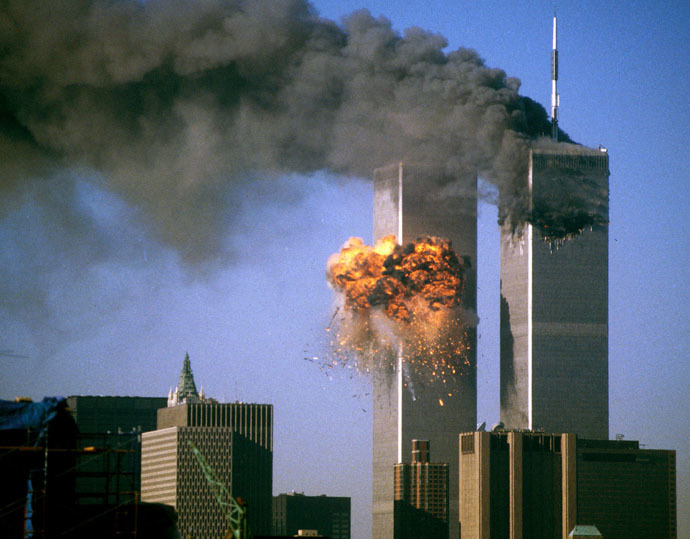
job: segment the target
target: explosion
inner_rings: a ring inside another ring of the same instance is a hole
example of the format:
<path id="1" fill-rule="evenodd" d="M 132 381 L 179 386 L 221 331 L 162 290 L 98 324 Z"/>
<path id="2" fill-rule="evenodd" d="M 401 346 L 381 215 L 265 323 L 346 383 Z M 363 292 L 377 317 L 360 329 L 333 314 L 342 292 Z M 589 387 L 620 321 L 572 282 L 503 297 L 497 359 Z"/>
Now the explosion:
<path id="1" fill-rule="evenodd" d="M 391 319 L 401 322 L 411 323 L 413 316 L 429 318 L 429 311 L 435 312 L 460 304 L 464 285 L 463 272 L 463 263 L 452 250 L 450 241 L 433 237 L 423 238 L 404 247 L 396 244 L 394 236 L 390 235 L 380 240 L 374 247 L 365 246 L 360 238 L 350 238 L 339 253 L 332 256 L 328 263 L 328 278 L 335 288 L 344 292 L 346 297 L 346 307 L 354 310 L 365 309 L 380 305 Z"/>
<path id="2" fill-rule="evenodd" d="M 469 364 L 465 353 L 468 347 L 467 328 L 462 307 L 462 295 L 465 283 L 464 272 L 470 262 L 457 256 L 449 240 L 435 237 L 425 237 L 404 246 L 397 245 L 393 235 L 383 238 L 373 247 L 364 244 L 361 238 L 350 238 L 338 253 L 331 256 L 327 265 L 327 277 L 332 287 L 342 294 L 343 312 L 338 322 L 333 343 L 337 354 L 346 359 L 354 353 L 359 369 L 367 372 L 392 365 L 398 353 L 402 349 L 406 371 L 421 375 L 421 380 L 440 380 L 444 383 L 446 377 L 461 373 Z"/>

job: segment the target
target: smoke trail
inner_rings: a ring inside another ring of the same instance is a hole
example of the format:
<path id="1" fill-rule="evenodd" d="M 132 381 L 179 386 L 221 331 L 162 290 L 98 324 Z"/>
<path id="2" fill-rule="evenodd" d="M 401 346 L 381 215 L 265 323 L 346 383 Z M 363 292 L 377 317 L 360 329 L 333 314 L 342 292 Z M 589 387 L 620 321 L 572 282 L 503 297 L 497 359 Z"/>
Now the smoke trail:
<path id="1" fill-rule="evenodd" d="M 7 0 L 0 8 L 0 205 L 0 218 L 11 202 L 34 187 L 37 180 L 79 167 L 105 177 L 105 187 L 144 214 L 156 238 L 175 248 L 187 262 L 203 261 L 217 250 L 228 197 L 234 187 L 255 177 L 322 170 L 368 178 L 374 168 L 396 160 L 443 163 L 450 169 L 474 169 L 498 187 L 505 218 L 516 223 L 526 219 L 524 197 L 518 180 L 524 176 L 528 140 L 550 129 L 543 107 L 518 94 L 519 81 L 500 70 L 487 67 L 475 51 L 463 48 L 446 54 L 444 37 L 414 27 L 398 34 L 387 20 L 361 10 L 344 19 L 342 25 L 321 18 L 306 0 L 208 0 L 201 2 L 178 0 L 75 0 L 53 3 L 25 0 Z"/>

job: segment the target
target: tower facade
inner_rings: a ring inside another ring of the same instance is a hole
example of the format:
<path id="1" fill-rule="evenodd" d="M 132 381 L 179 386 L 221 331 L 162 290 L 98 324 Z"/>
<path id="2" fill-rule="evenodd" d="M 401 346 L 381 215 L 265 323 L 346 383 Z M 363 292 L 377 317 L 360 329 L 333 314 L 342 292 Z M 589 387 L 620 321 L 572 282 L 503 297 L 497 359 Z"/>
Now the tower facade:
<path id="1" fill-rule="evenodd" d="M 397 463 L 394 468 L 395 486 L 395 539 L 444 539 L 448 537 L 448 463 L 430 462 L 430 449 L 428 440 L 412 440 L 412 463 Z"/>
<path id="2" fill-rule="evenodd" d="M 450 537 L 457 537 L 458 484 L 457 479 L 457 459 L 458 433 L 476 426 L 476 330 L 471 327 L 468 331 L 469 347 L 466 357 L 457 359 L 461 363 L 467 361 L 471 367 L 461 376 L 457 376 L 441 387 L 414 379 L 414 374 L 404 368 L 405 350 L 400 350 L 400 359 L 386 372 L 375 372 L 373 380 L 373 470 L 372 539 L 392 539 L 394 535 L 394 464 L 403 462 L 403 456 L 411 455 L 413 439 L 429 440 L 434 450 L 435 459 L 449 464 L 449 483 L 448 488 Z M 374 173 L 374 241 L 392 234 L 403 245 L 422 236 L 432 235 L 450 239 L 456 253 L 468 259 L 471 265 L 466 274 L 464 305 L 469 312 L 476 311 L 477 190 L 476 175 L 469 174 L 449 176 L 441 167 L 401 163 L 377 169 Z"/>
<path id="3" fill-rule="evenodd" d="M 571 432 L 590 438 L 608 439 L 608 191 L 609 161 L 606 151 L 561 144 L 558 150 L 531 149 L 529 159 L 529 171 L 526 179 L 531 215 L 540 226 L 529 224 L 517 235 L 505 226 L 501 232 L 501 317 L 500 374 L 501 420 L 509 428 L 543 429 L 549 432 Z M 560 243 L 549 240 L 567 233 L 579 223 L 586 223 L 595 213 L 596 223 Z"/>

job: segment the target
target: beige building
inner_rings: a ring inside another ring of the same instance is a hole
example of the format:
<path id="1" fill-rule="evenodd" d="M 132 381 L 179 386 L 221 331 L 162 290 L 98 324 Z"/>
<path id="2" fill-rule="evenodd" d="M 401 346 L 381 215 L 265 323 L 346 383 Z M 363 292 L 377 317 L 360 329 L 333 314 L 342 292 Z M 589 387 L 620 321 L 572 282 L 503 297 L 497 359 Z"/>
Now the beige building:
<path id="1" fill-rule="evenodd" d="M 222 539 L 228 527 L 223 508 L 219 505 L 191 448 L 190 443 L 197 447 L 234 498 L 241 498 L 248 508 L 250 530 L 257 535 L 268 535 L 271 529 L 273 422 L 273 409 L 271 405 L 236 403 L 221 404 L 198 395 L 192 380 L 185 379 L 191 376 L 191 368 L 186 357 L 180 384 L 175 394 L 180 395 L 179 387 L 195 388 L 182 398 L 171 399 L 168 407 L 158 410 L 157 430 L 142 433 L 141 490 L 142 501 L 163 503 L 174 507 L 178 514 L 178 527 L 183 538 L 190 534 L 195 538 Z"/>
<path id="2" fill-rule="evenodd" d="M 580 440 L 575 434 L 548 434 L 536 432 L 471 432 L 461 434 L 459 468 L 460 495 L 459 514 L 462 539 L 488 539 L 493 536 L 514 539 L 567 539 L 577 524 L 595 526 L 605 539 L 628 539 L 632 537 L 676 538 L 676 504 L 675 451 L 640 449 L 637 441 Z"/>

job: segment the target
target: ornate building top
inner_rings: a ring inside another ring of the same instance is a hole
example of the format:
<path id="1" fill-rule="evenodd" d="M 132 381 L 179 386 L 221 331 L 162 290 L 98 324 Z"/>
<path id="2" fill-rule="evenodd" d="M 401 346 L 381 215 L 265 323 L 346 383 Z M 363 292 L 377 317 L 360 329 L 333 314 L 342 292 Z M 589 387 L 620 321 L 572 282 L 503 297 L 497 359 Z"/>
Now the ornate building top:
<path id="1" fill-rule="evenodd" d="M 190 361 L 188 353 L 186 353 L 178 385 L 173 392 L 171 387 L 168 397 L 168 407 L 170 407 L 187 402 L 205 402 L 209 399 L 204 398 L 203 387 L 200 393 L 197 392 Z"/>

